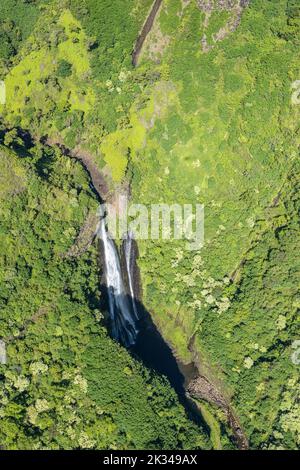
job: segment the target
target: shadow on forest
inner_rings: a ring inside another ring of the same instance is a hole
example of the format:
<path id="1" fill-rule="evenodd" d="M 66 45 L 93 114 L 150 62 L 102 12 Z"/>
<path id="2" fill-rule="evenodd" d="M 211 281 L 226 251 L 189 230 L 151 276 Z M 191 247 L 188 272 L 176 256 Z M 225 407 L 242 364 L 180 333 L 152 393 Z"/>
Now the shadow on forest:
<path id="1" fill-rule="evenodd" d="M 176 392 L 180 402 L 184 407 L 189 418 L 198 425 L 207 427 L 197 407 L 192 400 L 187 397 L 185 391 L 185 385 L 197 375 L 197 369 L 192 363 L 187 366 L 178 363 L 170 347 L 159 332 L 152 319 L 150 314 L 141 302 L 135 299 L 135 303 L 137 307 L 139 315 L 139 319 L 137 322 L 138 332 L 136 344 L 128 349 L 132 356 L 143 363 L 149 369 L 157 373 L 166 377 Z M 108 293 L 106 285 L 101 284 L 101 307 L 102 311 L 108 311 Z M 109 314 L 107 314 L 105 320 L 109 332 L 111 332 Z M 132 303 L 132 296 L 126 295 L 128 302 Z M 184 370 L 184 375 L 181 371 Z"/>

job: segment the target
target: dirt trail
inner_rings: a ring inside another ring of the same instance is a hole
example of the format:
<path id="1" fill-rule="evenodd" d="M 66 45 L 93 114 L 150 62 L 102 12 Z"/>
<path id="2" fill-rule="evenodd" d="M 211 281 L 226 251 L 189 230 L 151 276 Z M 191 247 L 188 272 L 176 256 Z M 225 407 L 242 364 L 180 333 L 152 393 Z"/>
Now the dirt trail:
<path id="1" fill-rule="evenodd" d="M 132 63 L 135 68 L 138 64 L 138 60 L 144 43 L 147 36 L 153 27 L 154 21 L 161 5 L 163 0 L 155 0 L 152 7 L 150 12 L 145 22 L 141 32 L 138 37 L 136 42 L 132 56 Z"/>

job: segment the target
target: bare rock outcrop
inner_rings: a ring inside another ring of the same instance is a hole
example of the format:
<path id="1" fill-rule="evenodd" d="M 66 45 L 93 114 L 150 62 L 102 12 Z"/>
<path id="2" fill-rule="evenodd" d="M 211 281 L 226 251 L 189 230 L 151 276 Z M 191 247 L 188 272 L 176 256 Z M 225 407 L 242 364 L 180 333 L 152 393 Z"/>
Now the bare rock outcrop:
<path id="1" fill-rule="evenodd" d="M 190 396 L 195 398 L 201 399 L 216 406 L 221 409 L 224 413 L 227 419 L 229 427 L 232 429 L 237 445 L 240 450 L 245 450 L 249 448 L 248 440 L 240 424 L 238 419 L 235 415 L 233 410 L 228 400 L 222 393 L 217 386 L 207 379 L 205 376 L 200 375 L 192 380 L 189 385 L 187 391 Z"/>

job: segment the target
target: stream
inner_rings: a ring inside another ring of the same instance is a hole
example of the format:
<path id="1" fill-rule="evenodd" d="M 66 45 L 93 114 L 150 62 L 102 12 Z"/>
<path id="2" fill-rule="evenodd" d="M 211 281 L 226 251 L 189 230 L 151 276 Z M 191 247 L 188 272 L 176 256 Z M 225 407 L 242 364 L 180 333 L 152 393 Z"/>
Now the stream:
<path id="1" fill-rule="evenodd" d="M 153 370 L 166 377 L 176 392 L 179 400 L 186 410 L 189 419 L 209 430 L 196 403 L 188 392 L 192 391 L 192 395 L 213 402 L 224 411 L 235 436 L 239 449 L 245 449 L 249 446 L 237 419 L 230 407 L 219 393 L 209 382 L 206 378 L 199 376 L 199 372 L 193 363 L 186 365 L 182 364 L 174 355 L 172 350 L 163 338 L 153 321 L 150 314 L 139 300 L 141 283 L 139 277 L 139 272 L 137 264 L 138 248 L 132 233 L 126 233 L 119 249 L 107 230 L 104 215 L 100 220 L 97 232 L 101 242 L 101 257 L 104 270 L 104 283 L 107 308 L 109 314 L 110 332 L 112 337 L 129 350 L 132 355 L 143 362 L 146 367 Z"/>

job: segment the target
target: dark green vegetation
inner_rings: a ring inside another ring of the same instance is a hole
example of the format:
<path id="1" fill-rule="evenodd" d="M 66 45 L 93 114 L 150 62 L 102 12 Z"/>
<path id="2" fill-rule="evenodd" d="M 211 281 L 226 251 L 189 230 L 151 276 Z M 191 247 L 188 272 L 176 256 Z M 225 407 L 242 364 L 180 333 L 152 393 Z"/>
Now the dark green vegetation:
<path id="1" fill-rule="evenodd" d="M 103 171 L 111 190 L 131 180 L 133 202 L 144 203 L 205 203 L 205 245 L 200 252 L 187 251 L 185 242 L 141 241 L 139 258 L 145 305 L 162 333 L 184 362 L 193 360 L 236 413 L 252 448 L 298 449 L 300 444 L 299 366 L 291 361 L 294 341 L 300 340 L 299 317 L 299 136 L 300 106 L 291 98 L 300 77 L 299 47 L 300 13 L 298 0 L 252 0 L 243 11 L 236 2 L 228 8 L 221 2 L 165 0 L 135 69 L 131 65 L 131 51 L 152 2 L 147 0 L 73 0 L 25 3 L 20 0 L 8 0 L 1 2 L 1 79 L 6 79 L 7 106 L 0 106 L 4 132 L 0 179 L 2 273 L 1 298 L 1 336 L 8 339 L 9 365 L 1 368 L 7 376 L 4 415 L 10 424 L 6 447 L 42 446 L 81 447 L 183 447 L 206 446 L 202 432 L 189 423 L 168 384 L 133 361 L 125 351 L 110 341 L 99 321 L 99 283 L 95 246 L 75 259 L 64 258 L 89 213 L 97 206 L 82 168 L 50 148 L 34 145 L 29 153 L 16 129 L 29 129 L 34 137 L 48 137 L 48 142 L 61 142 L 71 149 L 84 151 Z M 211 438 L 215 447 L 228 446 L 223 413 L 214 406 L 202 402 L 203 414 L 211 429 Z M 61 396 L 70 401 L 63 406 Z M 202 7 L 210 3 L 211 11 Z"/>

